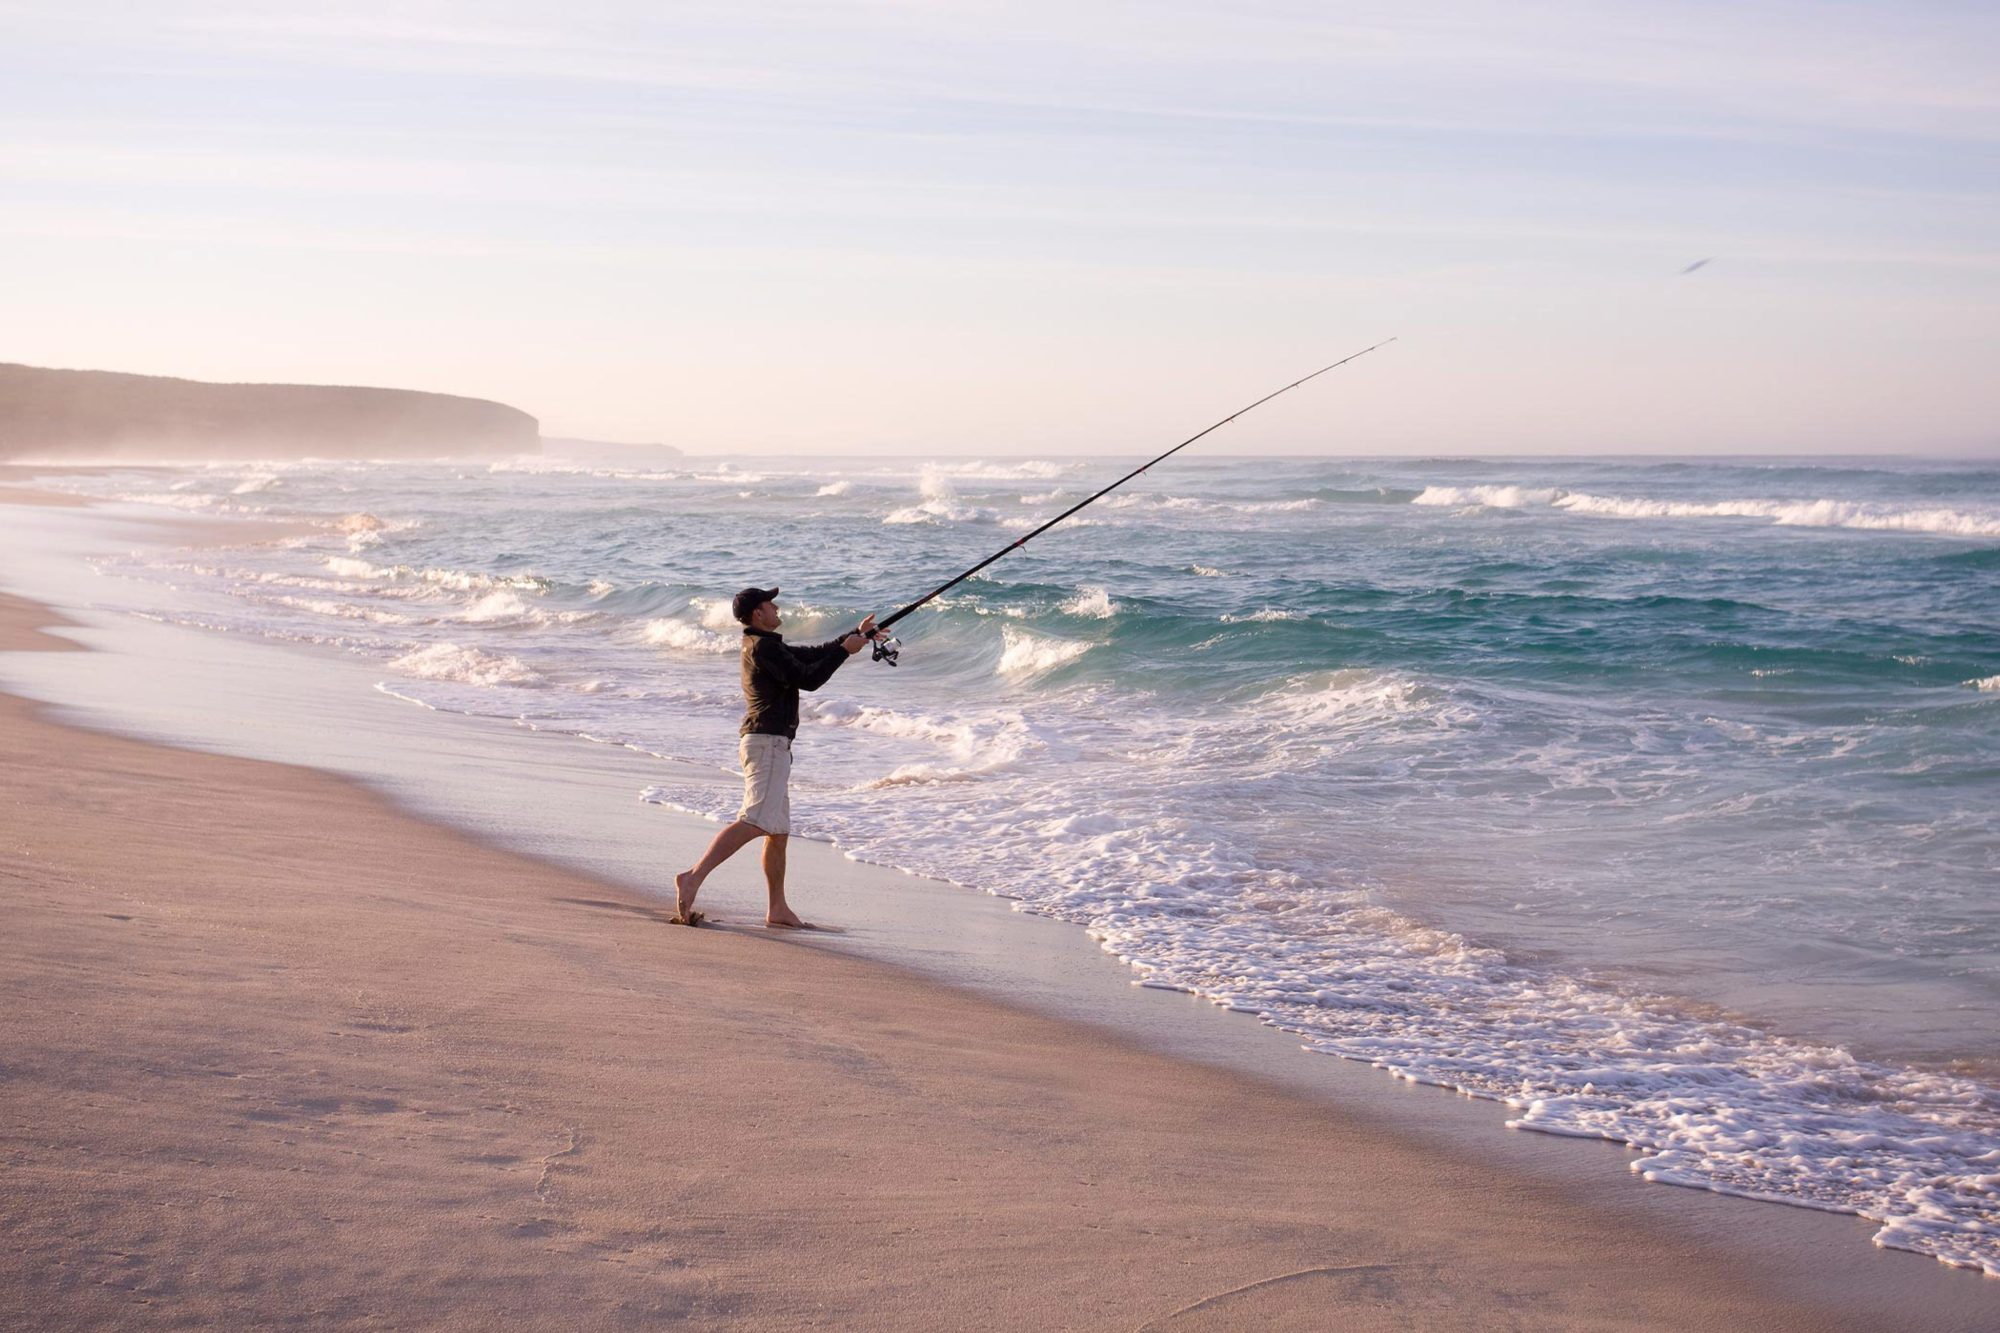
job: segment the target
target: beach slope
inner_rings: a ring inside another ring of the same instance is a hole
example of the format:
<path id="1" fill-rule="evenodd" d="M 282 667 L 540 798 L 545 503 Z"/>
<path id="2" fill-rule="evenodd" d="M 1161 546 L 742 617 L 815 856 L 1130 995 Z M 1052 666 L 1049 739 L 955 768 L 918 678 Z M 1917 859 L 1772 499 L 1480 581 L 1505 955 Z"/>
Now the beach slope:
<path id="1" fill-rule="evenodd" d="M 569 1328 L 688 1326 L 925 1328 L 1843 1328 L 1840 1315 L 1787 1299 L 1770 1275 L 1694 1239 L 1595 1214 L 1552 1184 L 1449 1156 L 1340 1109 L 735 922 L 707 932 L 667 927 L 657 903 L 418 822 L 345 780 L 305 770 L 161 747 L 58 725 L 23 700 L 0 697 L 0 873 L 8 940 L 1 956 L 0 1326 L 264 1325 Z M 48 610 L 0 596 L 0 649 L 67 649 Z"/>

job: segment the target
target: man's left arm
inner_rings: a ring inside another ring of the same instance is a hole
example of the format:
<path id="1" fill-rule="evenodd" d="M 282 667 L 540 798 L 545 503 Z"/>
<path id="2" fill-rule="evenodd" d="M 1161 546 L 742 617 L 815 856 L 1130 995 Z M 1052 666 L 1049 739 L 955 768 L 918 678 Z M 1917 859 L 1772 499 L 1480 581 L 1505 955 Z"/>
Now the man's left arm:
<path id="1" fill-rule="evenodd" d="M 802 647 L 794 651 L 799 670 L 798 689 L 813 692 L 826 683 L 850 655 L 839 638 L 824 644 Z"/>
<path id="2" fill-rule="evenodd" d="M 875 617 L 871 614 L 864 620 L 860 629 L 849 632 L 827 643 L 798 650 L 802 674 L 812 681 L 808 684 L 801 680 L 799 688 L 806 690 L 815 690 L 826 682 L 832 675 L 859 647 L 851 649 L 847 646 L 849 640 L 859 637 L 863 645 L 875 635 Z"/>

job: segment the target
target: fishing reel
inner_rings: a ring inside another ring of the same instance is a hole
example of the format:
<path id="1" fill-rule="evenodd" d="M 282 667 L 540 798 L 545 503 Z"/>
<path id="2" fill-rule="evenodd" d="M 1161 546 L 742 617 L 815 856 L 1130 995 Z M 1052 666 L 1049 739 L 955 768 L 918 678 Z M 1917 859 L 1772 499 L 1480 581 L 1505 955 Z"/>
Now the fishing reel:
<path id="1" fill-rule="evenodd" d="M 901 647 L 900 641 L 885 633 L 880 633 L 873 640 L 872 659 L 877 662 L 885 662 L 892 667 L 897 666 Z"/>

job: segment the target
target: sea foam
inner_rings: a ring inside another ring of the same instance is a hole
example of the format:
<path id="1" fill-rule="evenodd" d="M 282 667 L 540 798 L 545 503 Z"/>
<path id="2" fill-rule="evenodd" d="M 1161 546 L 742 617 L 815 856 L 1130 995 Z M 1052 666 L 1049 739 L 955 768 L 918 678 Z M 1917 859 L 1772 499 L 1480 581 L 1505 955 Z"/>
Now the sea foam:
<path id="1" fill-rule="evenodd" d="M 1089 651 L 1093 645 L 1087 642 L 1064 640 L 1038 635 L 1008 625 L 1002 627 L 1003 650 L 996 669 L 1002 674 L 1020 677 L 1037 675 L 1076 660 Z"/>
<path id="2" fill-rule="evenodd" d="M 531 686 L 543 684 L 543 678 L 519 658 L 449 642 L 442 642 L 408 652 L 390 661 L 391 668 L 424 679 L 462 683 L 480 686 Z"/>
<path id="3" fill-rule="evenodd" d="M 1294 609 L 1274 608 L 1267 607 L 1244 613 L 1225 612 L 1220 618 L 1222 623 L 1260 623 L 1294 621 L 1302 621 L 1308 619 L 1305 613 Z"/>
<path id="4" fill-rule="evenodd" d="M 1846 528 L 1858 530 L 1909 532 L 1973 538 L 2000 537 L 2000 515 L 1942 507 L 1903 508 L 1881 504 L 1825 498 L 1800 500 L 1756 498 L 1689 501 L 1612 495 L 1510 485 L 1483 485 L 1466 487 L 1429 486 L 1411 502 L 1421 506 L 1512 508 L 1546 507 L 1594 517 L 1635 519 L 1706 518 L 1756 518 L 1781 526 Z"/>
<path id="5" fill-rule="evenodd" d="M 885 524 L 895 525 L 969 522 L 992 522 L 997 516 L 994 510 L 962 503 L 946 469 L 934 466 L 923 469 L 920 482 L 921 503 L 893 510 L 881 521 Z"/>
<path id="6" fill-rule="evenodd" d="M 1470 487 L 1428 486 L 1410 502 L 1422 506 L 1519 508 L 1553 503 L 1562 493 L 1554 488 L 1526 488 L 1514 485 L 1479 485 Z"/>
<path id="7" fill-rule="evenodd" d="M 1098 587 L 1086 587 L 1078 590 L 1076 595 L 1064 602 L 1061 609 L 1068 614 L 1084 618 L 1109 619 L 1117 614 L 1117 607 L 1106 588 Z"/>
<path id="8" fill-rule="evenodd" d="M 1779 526 L 1830 527 L 1864 530 L 1913 532 L 1964 537 L 2000 537 L 2000 516 L 1976 514 L 1948 508 L 1899 509 L 1880 505 L 1830 499 L 1803 500 L 1737 499 L 1708 502 L 1685 502 L 1574 493 L 1558 497 L 1552 504 L 1572 512 L 1605 517 L 1642 518 L 1700 518 L 1731 517 L 1767 519 Z"/>
<path id="9" fill-rule="evenodd" d="M 738 651 L 740 645 L 726 639 L 715 631 L 671 617 L 664 617 L 647 621 L 641 629 L 642 640 L 647 644 L 689 652 L 722 654 Z"/>

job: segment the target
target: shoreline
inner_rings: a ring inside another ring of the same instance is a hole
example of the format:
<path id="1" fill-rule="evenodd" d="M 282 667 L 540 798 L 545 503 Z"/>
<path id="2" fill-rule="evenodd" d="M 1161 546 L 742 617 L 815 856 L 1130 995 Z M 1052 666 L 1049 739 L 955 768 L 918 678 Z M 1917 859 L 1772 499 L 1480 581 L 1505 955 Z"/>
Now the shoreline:
<path id="1" fill-rule="evenodd" d="M 914 1011 L 927 1012 L 947 995 L 952 1003 L 982 1006 L 992 1011 L 983 1022 L 998 1022 L 994 1014 L 1012 1014 L 1017 1021 L 1048 1024 L 1052 1022 L 1065 1035 L 1051 1038 L 1052 1048 L 1063 1053 L 1054 1060 L 1065 1068 L 1073 1068 L 1078 1054 L 1073 1042 L 1102 1043 L 1107 1041 L 1130 1057 L 1158 1062 L 1159 1068 L 1151 1075 L 1146 1089 L 1125 1089 L 1126 1097 L 1150 1096 L 1150 1089 L 1188 1077 L 1217 1080 L 1235 1096 L 1252 1099 L 1267 1110 L 1273 1100 L 1291 1109 L 1287 1112 L 1317 1125 L 1319 1117 L 1332 1116 L 1338 1123 L 1337 1135 L 1359 1136 L 1364 1145 L 1360 1151 L 1371 1157 L 1395 1145 L 1404 1157 L 1410 1179 L 1397 1181 L 1394 1192 L 1401 1196 L 1406 1187 L 1435 1205 L 1434 1190 L 1427 1190 L 1424 1182 L 1442 1167 L 1452 1176 L 1468 1174 L 1484 1181 L 1489 1191 L 1496 1190 L 1513 1200 L 1532 1199 L 1571 1220 L 1589 1219 L 1588 1236 L 1617 1242 L 1608 1249 L 1591 1249 L 1584 1252 L 1599 1256 L 1595 1262 L 1617 1266 L 1617 1285 L 1629 1285 L 1628 1264 L 1645 1265 L 1656 1254 L 1678 1254 L 1688 1258 L 1694 1267 L 1705 1271 L 1743 1270 L 1751 1274 L 1748 1289 L 1730 1297 L 1732 1310 L 1755 1311 L 1769 1305 L 1771 1312 L 1766 1318 L 1779 1321 L 1772 1326 L 1786 1326 L 1793 1319 L 1808 1319 L 1792 1326 L 1830 1327 L 1831 1308 L 1844 1309 L 1851 1318 L 1857 1308 L 1852 1293 L 1843 1293 L 1840 1299 L 1830 1300 L 1827 1309 L 1813 1310 L 1809 1317 L 1799 1312 L 1813 1308 L 1788 1305 L 1775 1294 L 1781 1290 L 1809 1290 L 1805 1275 L 1774 1271 L 1768 1259 L 1747 1261 L 1741 1253 L 1726 1253 L 1733 1247 L 1727 1243 L 1718 1248 L 1697 1244 L 1690 1238 L 1699 1230 L 1712 1227 L 1715 1218 L 1737 1209 L 1743 1230 L 1750 1230 L 1770 1210 L 1770 1206 L 1743 1203 L 1715 1196 L 1643 1185 L 1635 1181 L 1624 1182 L 1651 1199 L 1634 1209 L 1602 1208 L 1604 1191 L 1598 1191 L 1585 1201 L 1578 1196 L 1584 1193 L 1545 1176 L 1514 1169 L 1514 1158 L 1537 1155 L 1542 1149 L 1556 1146 L 1542 1135 L 1503 1135 L 1497 1129 L 1498 1112 L 1482 1117 L 1495 1125 L 1489 1133 L 1516 1142 L 1541 1139 L 1543 1143 L 1532 1149 L 1511 1151 L 1503 1144 L 1480 1145 L 1494 1149 L 1455 1156 L 1442 1152 L 1434 1136 L 1388 1130 L 1382 1108 L 1385 1098 L 1364 1099 L 1374 1103 L 1367 1114 L 1358 1114 L 1347 1108 L 1329 1105 L 1327 1097 L 1303 1097 L 1296 1088 L 1279 1087 L 1275 1081 L 1267 1085 L 1236 1071 L 1219 1070 L 1201 1063 L 1166 1059 L 1155 1053 L 1134 1050 L 1133 1043 L 1109 1037 L 1099 1028 L 1059 1022 L 1020 1011 L 1017 1006 L 995 1004 L 983 997 L 966 995 L 962 989 L 945 987 L 903 970 L 852 957 L 844 949 L 810 948 L 798 949 L 791 963 L 778 969 L 788 983 L 823 963 L 878 969 L 890 978 L 882 983 L 912 1005 Z M 1938 1317 L 1925 1320 L 1932 1327 L 1976 1326 L 1976 1313 L 1982 1310 L 1990 1313 L 1991 1307 L 1974 1300 L 1966 1290 L 1980 1281 L 1971 1274 L 1943 1275 L 1948 1283 L 1955 1276 L 1958 1286 L 1939 1286 L 1927 1278 L 1913 1282 L 1911 1290 L 1901 1291 L 1893 1303 L 1886 1299 L 1877 1305 L 1878 1310 L 1904 1312 L 1933 1306 Z M 1853 1225 L 1820 1229 L 1819 1236 L 1841 1235 L 1843 1246 L 1852 1246 L 1853 1254 L 1820 1255 L 1821 1260 L 1831 1259 L 1838 1268 L 1843 1258 L 1856 1270 L 1869 1270 L 1877 1280 L 1884 1276 L 1883 1263 L 1890 1264 L 1889 1274 L 1899 1271 L 1907 1278 L 1914 1275 L 1912 1266 L 1935 1275 L 1939 1266 L 1927 1259 L 1908 1255 L 1891 1255 L 1866 1249 L 1864 1225 L 1851 1218 L 1841 1218 L 1836 1221 Z M 629 890 L 577 878 L 562 870 L 552 872 L 544 865 L 537 868 L 541 876 L 578 880 L 578 887 L 570 897 L 571 904 L 584 904 L 607 916 L 619 915 L 625 924 L 638 923 L 643 931 L 651 931 L 651 922 L 642 919 L 657 911 L 656 905 Z M 1670 1314 L 1663 1308 L 1646 1313 L 1612 1315 L 1608 1306 L 1593 1315 L 1567 1305 L 1537 1305 L 1528 1323 L 1541 1326 L 1567 1318 L 1589 1322 L 1603 1318 L 1632 1319 L 1644 1326 L 1656 1320 L 1685 1326 L 1709 1316 L 1692 1316 L 1692 1307 Z M 392 808 L 383 796 L 345 783 L 351 797 L 382 807 L 378 813 L 389 821 L 407 821 L 438 836 L 455 838 L 477 849 L 481 858 L 498 857 L 515 864 L 522 860 L 464 837 L 415 820 L 408 813 Z M 1296 1167 L 1297 1143 L 1291 1135 L 1280 1133 L 1254 1144 L 1209 1143 L 1191 1156 L 1221 1152 L 1231 1156 L 1246 1152 L 1254 1157 L 1270 1153 Z M 191 763 L 242 764 L 286 774 L 298 774 L 303 779 L 341 784 L 343 780 L 314 773 L 241 759 L 229 759 L 166 749 L 163 753 Z M 1419 1098 L 1426 1111 L 1440 1111 L 1447 1106 L 1457 1107 L 1457 1101 L 1433 1089 L 1396 1089 L 1392 1095 L 1398 1098 Z M 1497 1232 L 1455 1237 L 1456 1242 L 1469 1240 L 1477 1246 L 1499 1246 L 1503 1256 L 1511 1255 L 1515 1247 L 1502 1225 Z M 1319 1057 L 1301 1057 L 1315 1066 L 1339 1066 L 1388 1091 L 1393 1082 L 1372 1071 Z M 1787 1219 L 1773 1223 L 1776 1231 L 1792 1231 L 1803 1236 L 1812 1230 L 1796 1210 L 1786 1208 Z M 1248 1019 L 1208 1011 L 1207 1019 L 1270 1036 Z M 1348 1202 L 1332 1182 L 1321 1181 L 1332 1191 L 1321 1199 L 1321 1212 L 1336 1211 Z M 1447 1311 L 1404 1305 L 1400 1319 L 1450 1317 Z M 1285 1216 L 1295 1219 L 1311 1217 L 1313 1200 L 1294 1197 Z M 1233 1298 L 1236 1318 L 1264 1319 L 1264 1313 L 1247 1313 L 1242 1304 L 1249 1296 Z M 1484 1326 L 1492 1326 L 1496 1317 L 1504 1320 L 1507 1316 L 1490 1307 L 1477 1311 Z M 1666 1221 L 1657 1228 L 1628 1215 L 1632 1213 L 1657 1214 Z M 648 939 L 630 945 L 612 946 L 614 954 L 625 947 L 660 948 L 660 941 Z M 1507 1167 L 1495 1168 L 1489 1163 L 1475 1163 L 1472 1158 L 1510 1158 Z M 1333 1278 L 1302 1279 L 1303 1287 L 1325 1287 Z M 1015 1075 L 1032 1079 L 1048 1076 L 1044 1071 L 1031 1067 Z M 1383 1212 L 1383 1201 L 1371 1199 L 1366 1206 L 1370 1216 Z M 1456 1226 L 1457 1214 L 1463 1210 L 1463 1203 L 1454 1203 L 1446 1210 Z M 1228 1182 L 1206 1178 L 1206 1188 L 1226 1190 Z M 151 752 L 162 748 L 138 741 L 119 741 Z M 1137 1320 L 1122 1313 L 1113 1323 L 1129 1327 Z M 617 1050 L 600 1050 L 600 1054 L 615 1061 L 625 1057 Z M 1622 1159 L 1621 1151 L 1604 1144 L 1605 1156 Z M 1073 1247 L 1068 1245 L 1046 1257 L 1060 1260 Z M 891 1016 L 875 1014 L 870 1021 L 891 1024 L 895 1021 Z M 1197 1166 L 1187 1165 L 1179 1168 L 1190 1173 L 1190 1178 L 1203 1175 Z M 1554 1226 L 1559 1218 L 1537 1218 L 1537 1226 Z M 1257 1300 L 1277 1300 L 1275 1289 L 1258 1296 Z M 867 870 L 882 877 L 897 873 L 871 867 Z M 1001 912 L 1010 927 L 1023 920 Z M 1181 1140 L 1177 1150 L 1188 1154 L 1193 1146 Z M 337 865 L 316 867 L 329 874 L 341 868 Z M 1742 1209 L 1762 1209 L 1756 1216 L 1743 1216 Z M 1180 1005 L 1191 1013 L 1196 1008 L 1207 1010 L 1208 1006 Z M 1508 1219 L 1514 1218 L 1519 1210 L 1511 1207 L 1505 1211 Z M 1676 1196 L 1686 1204 L 1668 1203 L 1668 1196 Z M 1324 1198 L 1340 1199 L 1340 1204 L 1327 1206 Z M 693 819 L 690 823 L 705 833 L 706 826 Z M 726 1096 L 730 1080 L 725 1076 L 721 1087 Z M 1505 1264 L 1515 1264 L 1519 1256 L 1505 1257 Z M 1472 1307 L 1465 1307 L 1468 1323 L 1472 1323 Z M 1267 1273 L 1256 1280 L 1261 1284 L 1274 1276 Z M 904 987 L 914 987 L 914 995 L 901 993 Z M 1619 1246 L 1633 1247 L 1620 1257 Z M 73 734 L 96 736 L 97 732 L 79 732 Z M 732 958 L 731 967 L 745 962 Z M 1444 1225 L 1433 1218 L 1429 1226 Z M 1690 1297 L 1698 1305 L 1705 1298 Z M 537 930 L 548 924 L 537 920 Z M 1301 1283 L 1289 1283 L 1287 1287 L 1301 1287 Z M 1930 1299 L 1942 1295 L 1941 1304 Z M 822 849 L 831 859 L 832 849 Z M 68 645 L 67 638 L 54 640 Z M 398 833 L 392 842 L 405 835 Z"/>
<path id="2" fill-rule="evenodd" d="M 1337 883 L 1365 884 L 1367 902 L 1400 918 L 1390 933 L 1440 931 L 1475 951 L 1491 950 L 1553 980 L 1578 983 L 1581 990 L 1616 996 L 1698 1026 L 1711 1023 L 1734 1028 L 1754 1043 L 1761 1033 L 1790 1048 L 1822 1047 L 1882 1068 L 1885 1076 L 1904 1071 L 1945 1080 L 1970 1079 L 1992 1086 L 2000 1069 L 2000 1049 L 1986 1033 L 2000 1027 L 1979 1021 L 1993 1012 L 1990 988 L 1980 989 L 1976 969 L 1946 983 L 1943 969 L 1919 958 L 1898 975 L 1879 972 L 1883 940 L 1865 941 L 1850 949 L 1840 939 L 1751 932 L 1742 942 L 1748 948 L 1712 948 L 1686 930 L 1687 913 L 1660 912 L 1619 919 L 1621 928 L 1609 932 L 1584 928 L 1606 905 L 1601 899 L 1573 915 L 1533 898 L 1509 899 L 1506 890 L 1521 892 L 1519 866 L 1508 883 L 1503 875 L 1488 877 L 1481 866 L 1451 846 L 1432 846 L 1429 851 L 1390 856 L 1362 829 L 1362 855 L 1348 862 L 1335 855 L 1327 866 Z M 436 650 L 436 660 L 376 663 L 377 676 L 363 688 L 379 688 L 417 707 L 430 708 L 439 681 L 491 685 L 485 673 L 526 670 L 522 661 L 509 660 L 509 635 L 486 632 L 485 621 L 496 616 L 505 630 L 569 621 L 576 613 L 567 592 L 542 587 L 527 594 L 527 610 L 504 604 L 467 610 L 471 647 L 461 647 L 456 632 L 438 631 L 455 642 L 436 645 L 430 626 L 445 623 L 424 612 L 417 645 Z M 734 810 L 733 734 L 721 745 L 711 733 L 691 748 L 648 734 L 643 717 L 620 716 L 616 708 L 567 713 L 559 702 L 548 727 L 612 745 L 627 739 L 658 756 L 683 782 L 680 795 L 670 783 L 661 795 L 674 811 L 705 816 Z M 900 836 L 872 836 L 866 819 L 857 822 L 847 810 L 840 842 L 844 855 L 920 876 L 934 873 L 966 890 L 1018 895 L 1031 913 L 1043 910 L 1038 877 L 994 878 L 981 868 L 928 845 L 921 827 L 900 829 Z M 395 624 L 401 616 L 376 610 L 397 605 L 376 595 L 407 596 L 408 589 L 367 587 L 359 592 L 365 603 L 329 617 L 324 605 L 303 604 L 318 620 L 278 611 L 281 626 L 231 634 L 238 641 L 253 637 L 286 644 L 286 652 L 355 660 L 374 657 L 383 643 L 346 642 L 351 631 L 358 640 L 380 639 L 375 623 Z M 84 601 L 146 616 L 157 611 L 203 631 L 246 629 L 227 596 L 221 604 L 231 609 L 215 612 L 214 593 L 249 594 L 251 621 L 268 620 L 265 602 L 298 605 L 303 599 L 265 596 L 257 591 L 271 571 L 238 577 L 233 570 L 193 569 L 188 587 L 199 589 L 202 600 L 184 604 L 178 614 L 167 610 L 156 590 L 137 599 L 85 590 Z M 1540 1086 L 1554 1086 L 1558 1104 L 1574 1103 L 1577 1089 L 1562 1084 L 1560 1059 L 1545 1051 L 1481 1062 L 1474 1083 L 1455 1082 L 1452 1062 L 1434 1059 L 1421 1043 L 1398 1049 L 1394 1033 L 1378 1033 L 1389 1062 L 1411 1069 L 1417 1076 L 1504 1099 L 1511 1095 L 1510 1065 L 1533 1064 Z M 246 524 L 271 521 L 263 503 L 241 509 L 219 491 L 185 497 L 148 492 L 146 500 L 171 502 L 164 511 L 143 503 L 103 502 L 95 511 L 100 526 L 125 538 L 114 525 L 159 518 L 165 531 L 182 519 L 241 535 Z M 447 588 L 458 588 L 457 579 L 482 580 L 478 570 L 386 569 L 347 559 L 358 548 L 349 540 L 343 558 L 320 562 L 318 550 L 279 584 L 303 577 L 303 587 L 326 587 L 320 580 L 441 580 Z M 445 683 L 460 696 L 441 703 L 442 711 L 477 717 L 518 717 L 529 728 L 539 728 L 550 714 L 548 700 L 561 698 L 580 681 L 546 693 L 525 693 L 511 689 L 466 691 Z M 1274 1021 L 1289 1022 L 1302 1035 L 1325 1035 L 1332 1047 L 1367 1061 L 1370 1047 L 1344 1044 L 1340 1025 L 1321 1027 L 1311 1007 L 1288 1006 L 1281 986 L 1252 1001 L 1275 1005 Z M 712 640 L 710 627 L 635 622 L 621 627 L 614 653 L 641 632 L 667 631 L 670 658 L 684 649 L 713 648 L 711 642 L 683 643 L 683 632 Z M 1624 1139 L 1652 1142 L 1675 1140 L 1670 1127 L 1643 1117 L 1622 1129 Z M 1169 959 L 1170 982 L 1211 997 L 1224 998 L 1199 971 L 1173 967 Z M 623 619 L 626 610 L 595 607 L 603 585 L 593 583 L 581 614 L 583 620 Z M 1543 867 L 1553 883 L 1596 862 L 1588 853 L 1580 853 L 1573 866 L 1558 862 Z M 904 704 L 865 687 L 856 700 L 867 707 L 897 709 Z M 1420 971 L 1414 980 L 1427 995 L 1452 986 L 1451 978 Z M 819 719 L 863 732 L 876 729 L 869 719 L 847 713 Z M 1594 1127 L 1558 1110 L 1554 1129 L 1594 1134 Z M 321 523 L 347 503 L 321 495 L 312 510 Z M 556 671 L 596 670 L 588 661 L 570 661 L 558 650 Z M 1763 896 L 1779 908 L 1766 915 L 1775 918 L 1795 904 L 1776 890 Z M 58 601 L 79 591 L 69 585 L 30 582 L 26 588 L 54 588 Z M 1073 921 L 1090 916 L 1103 905 L 1066 913 L 1058 898 L 1054 913 Z M 530 634 L 529 649 L 546 657 L 553 645 L 544 636 Z M 113 728 L 133 729 L 129 710 L 114 702 L 109 710 L 121 720 Z M 1683 1033 L 1695 1046 L 1715 1037 L 1731 1043 L 1731 1033 Z M 301 759 L 237 744 L 235 751 L 256 757 Z M 1147 949 L 1134 966 L 1157 970 L 1162 960 Z M 1088 792 L 1075 794 L 1060 810 L 1079 810 L 1091 800 Z M 563 608 L 544 612 L 539 597 L 554 591 Z M 1232 962 L 1225 947 L 1216 959 L 1220 976 L 1230 974 Z M 231 518 L 221 518 L 202 506 L 218 497 Z M 1457 1037 L 1478 1050 L 1478 1025 Z M 337 556 L 342 544 L 337 537 L 317 544 Z M 1543 1013 L 1551 1031 L 1561 1026 L 1563 1014 Z M 198 484 L 192 474 L 174 482 L 174 491 Z M 613 662 L 613 672 L 631 671 L 630 660 Z M 585 695 L 603 686 L 603 681 L 582 684 Z M 152 730 L 155 739 L 190 740 Z M 1314 854 L 1328 862 L 1330 849 L 1322 845 Z M 1363 1012 L 1371 1007 L 1363 995 L 1355 1007 Z M 546 682 L 528 678 L 518 683 L 536 687 Z M 127 584 L 115 576 L 99 586 Z M 167 575 L 168 584 L 178 590 L 181 580 Z M 119 574 L 116 558 L 104 572 Z M 654 786 L 660 781 L 651 775 L 641 785 Z M 1623 1023 L 1630 1015 L 1612 1015 L 1613 1022 Z M 634 698 L 645 698 L 643 679 Z M 397 681 L 420 677 L 408 688 Z M 691 618 L 693 609 L 669 617 Z M 440 612 L 447 622 L 460 612 Z M 204 503 L 182 506 L 183 498 Z M 158 470 L 179 477 L 173 467 Z"/>
<path id="3" fill-rule="evenodd" d="M 1465 1162 L 1451 1165 L 1312 1103 L 834 954 L 801 950 L 760 931 L 668 932 L 652 904 L 417 822 L 337 777 L 68 729 L 5 695 L 0 720 L 9 751 L 7 869 L 18 941 L 4 986 L 10 998 L 9 1317 L 116 1322 L 160 1302 L 215 1318 L 317 1317 L 419 1324 L 580 1317 L 606 1325 L 660 1315 L 779 1323 L 814 1318 L 913 1328 L 979 1309 L 996 1325 L 1178 1326 L 1352 1312 L 1487 1326 L 1526 1314 L 1530 1323 L 1828 1327 L 1831 1313 L 1764 1297 L 1728 1255 L 1599 1219 Z M 51 648 L 45 612 L 7 598 L 5 648 Z"/>

